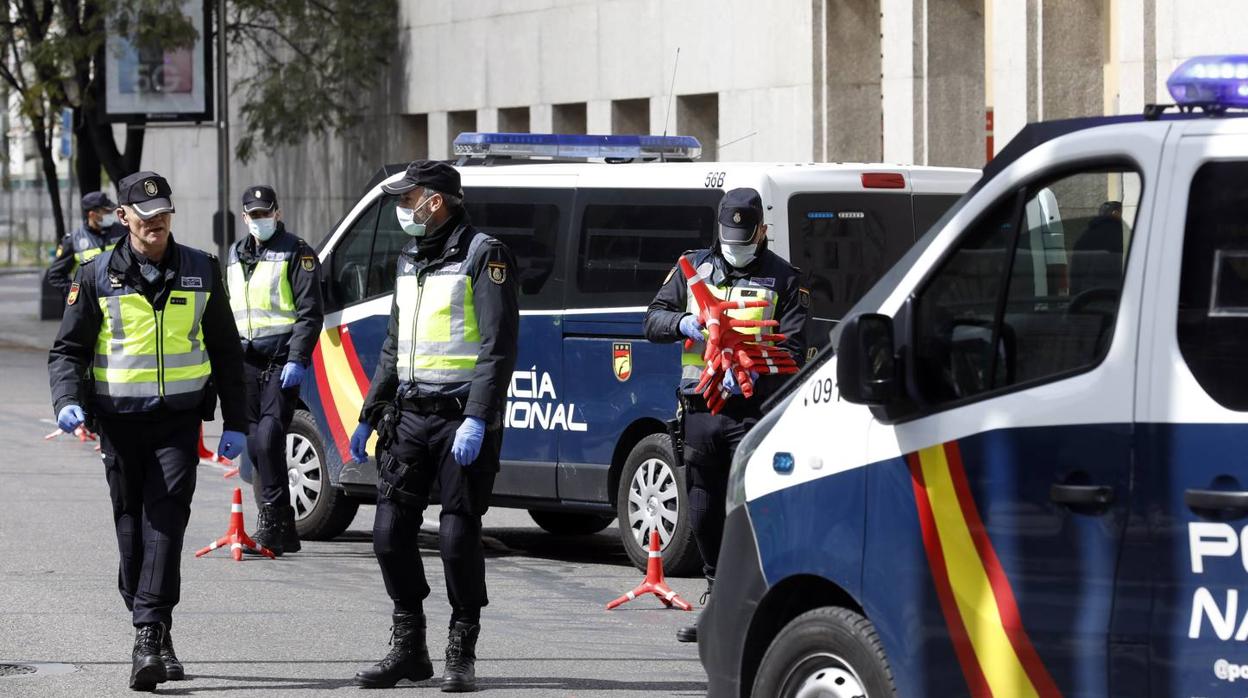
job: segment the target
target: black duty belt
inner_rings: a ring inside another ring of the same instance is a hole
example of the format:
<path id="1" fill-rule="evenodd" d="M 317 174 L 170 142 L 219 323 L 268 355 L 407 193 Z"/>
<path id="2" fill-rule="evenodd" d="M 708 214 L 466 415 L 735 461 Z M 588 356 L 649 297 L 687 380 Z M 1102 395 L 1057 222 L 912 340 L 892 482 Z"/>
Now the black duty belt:
<path id="1" fill-rule="evenodd" d="M 466 404 L 464 399 L 438 396 L 416 396 L 408 398 L 402 398 L 401 407 L 405 411 L 427 414 L 442 414 L 449 413 L 462 414 Z"/>

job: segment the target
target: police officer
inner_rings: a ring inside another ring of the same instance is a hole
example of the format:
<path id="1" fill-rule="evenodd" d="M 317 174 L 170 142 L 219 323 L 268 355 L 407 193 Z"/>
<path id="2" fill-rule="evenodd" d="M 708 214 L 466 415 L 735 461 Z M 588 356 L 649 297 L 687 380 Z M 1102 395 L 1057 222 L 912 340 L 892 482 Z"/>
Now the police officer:
<path id="1" fill-rule="evenodd" d="M 169 183 L 158 174 L 144 171 L 125 177 L 118 184 L 120 206 L 115 213 L 129 232 L 114 249 L 84 263 L 69 288 L 62 325 L 49 355 L 50 386 L 59 427 L 69 433 L 90 418 L 99 432 L 120 555 L 119 588 L 136 628 L 130 688 L 149 692 L 164 680 L 181 680 L 185 673 L 175 654 L 169 632 L 172 610 L 179 600 L 181 551 L 196 479 L 201 419 L 212 419 L 219 393 L 225 427 L 217 451 L 225 457 L 236 457 L 245 445 L 246 414 L 241 349 L 216 259 L 172 240 L 171 232 L 173 208 Z"/>
<path id="2" fill-rule="evenodd" d="M 274 189 L 264 184 L 247 188 L 242 195 L 243 215 L 249 234 L 230 249 L 227 277 L 231 308 L 244 351 L 245 379 L 247 388 L 248 454 L 256 469 L 261 494 L 255 541 L 277 555 L 302 549 L 296 530 L 287 471 L 285 435 L 293 416 L 299 388 L 322 327 L 323 315 L 320 293 L 319 261 L 307 243 L 285 229 Z"/>
<path id="3" fill-rule="evenodd" d="M 694 391 L 705 367 L 703 326 L 695 299 L 687 290 L 687 282 L 677 266 L 672 271 L 647 310 L 644 333 L 649 340 L 660 344 L 693 339 L 693 347 L 682 353 L 681 416 L 690 518 L 709 587 L 701 602 L 705 604 L 713 586 L 724 523 L 728 469 L 739 442 L 762 415 L 761 404 L 786 380 L 782 376 L 757 376 L 753 397 L 746 399 L 732 374 L 725 376 L 724 385 L 732 394 L 720 413 L 711 415 L 703 398 Z M 808 291 L 801 287 L 798 270 L 768 249 L 760 193 L 747 187 L 727 191 L 719 204 L 717 241 L 711 248 L 684 253 L 717 297 L 734 300 L 768 300 L 770 307 L 732 312 L 738 319 L 779 320 L 778 332 L 788 336 L 779 346 L 790 351 L 799 364 L 804 360 L 804 331 L 809 303 Z M 679 641 L 696 642 L 696 625 L 678 630 Z"/>
<path id="4" fill-rule="evenodd" d="M 48 282 L 60 291 L 63 297 L 68 294 L 70 285 L 79 266 L 105 251 L 110 249 L 129 232 L 119 223 L 115 212 L 116 206 L 104 192 L 96 191 L 85 194 L 81 200 L 83 225 L 65 236 L 58 245 L 56 258 L 49 267 L 47 273 Z"/>
<path id="5" fill-rule="evenodd" d="M 425 641 L 425 621 L 422 602 L 430 594 L 416 542 L 432 484 L 437 481 L 441 505 L 439 544 L 452 611 L 441 688 L 445 692 L 475 691 L 475 648 L 480 629 L 480 609 L 487 604 L 481 526 L 499 466 L 505 396 L 516 359 L 518 324 L 516 271 L 513 256 L 503 244 L 473 227 L 463 209 L 460 176 L 454 168 L 442 162 L 413 161 L 402 180 L 382 188 L 398 198 L 397 223 L 413 238 L 400 255 L 388 331 L 357 428 L 350 439 L 350 453 L 359 462 L 367 461 L 366 445 L 374 429 L 378 429 L 379 493 L 373 533 L 375 551 L 393 607 L 392 649 L 383 660 L 355 676 L 364 687 L 390 687 L 403 678 L 418 682 L 434 675 Z"/>

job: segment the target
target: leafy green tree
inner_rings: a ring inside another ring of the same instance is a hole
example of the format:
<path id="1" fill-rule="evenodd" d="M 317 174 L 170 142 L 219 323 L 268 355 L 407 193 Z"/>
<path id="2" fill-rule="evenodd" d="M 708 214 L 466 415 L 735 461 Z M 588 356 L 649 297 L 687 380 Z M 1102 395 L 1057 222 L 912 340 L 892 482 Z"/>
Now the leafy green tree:
<path id="1" fill-rule="evenodd" d="M 235 156 L 245 163 L 257 154 L 330 132 L 340 133 L 357 123 L 364 98 L 379 82 L 397 43 L 397 0 L 227 0 L 226 37 L 232 63 L 252 66 L 241 78 L 230 80 L 232 98 L 241 97 L 241 137 L 236 140 Z M 17 117 L 29 128 L 38 151 L 59 236 L 65 233 L 53 152 L 56 124 L 64 107 L 72 108 L 77 142 L 75 170 L 81 192 L 101 189 L 102 170 L 113 182 L 140 168 L 145 124 L 141 121 L 127 125 L 123 146 L 101 114 L 107 27 L 139 47 L 179 48 L 193 44 L 198 35 L 180 0 L 0 0 L 0 80 L 17 97 Z"/>

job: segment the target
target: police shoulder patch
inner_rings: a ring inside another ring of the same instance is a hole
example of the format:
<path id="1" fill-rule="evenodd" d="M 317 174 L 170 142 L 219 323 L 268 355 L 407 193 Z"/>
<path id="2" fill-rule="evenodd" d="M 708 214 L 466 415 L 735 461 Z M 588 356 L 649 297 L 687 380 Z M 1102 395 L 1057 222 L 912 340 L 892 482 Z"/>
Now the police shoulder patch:
<path id="1" fill-rule="evenodd" d="M 679 267 L 675 266 L 669 271 L 662 284 L 666 285 L 672 279 L 678 268 Z"/>
<path id="2" fill-rule="evenodd" d="M 313 271 L 315 263 L 314 258 L 310 256 L 305 256 L 301 258 L 301 266 L 303 270 L 309 272 Z"/>
<path id="3" fill-rule="evenodd" d="M 799 288 L 799 302 L 802 308 L 807 308 L 810 306 L 810 291 L 806 288 Z"/>
<path id="4" fill-rule="evenodd" d="M 63 254 L 64 250 L 64 246 L 62 245 L 58 245 L 56 249 L 55 256 L 60 258 Z"/>
<path id="5" fill-rule="evenodd" d="M 506 282 L 507 268 L 507 263 L 500 261 L 492 261 L 487 263 L 488 275 L 491 281 L 500 285 Z"/>
<path id="6" fill-rule="evenodd" d="M 80 291 L 80 284 L 77 282 L 73 282 L 70 287 L 66 302 L 71 306 L 75 304 L 78 298 Z"/>

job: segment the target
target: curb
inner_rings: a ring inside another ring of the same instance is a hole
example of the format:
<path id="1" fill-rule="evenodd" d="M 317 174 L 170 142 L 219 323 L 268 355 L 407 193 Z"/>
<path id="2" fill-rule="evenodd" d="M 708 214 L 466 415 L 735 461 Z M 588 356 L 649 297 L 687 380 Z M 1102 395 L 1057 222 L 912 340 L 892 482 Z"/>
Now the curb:
<path id="1" fill-rule="evenodd" d="M 21 275 L 39 272 L 43 272 L 45 268 L 43 267 L 6 267 L 4 268 L 0 268 L 0 277 L 7 276 Z"/>

